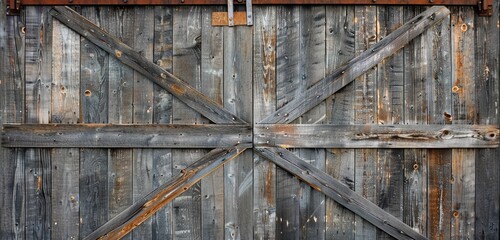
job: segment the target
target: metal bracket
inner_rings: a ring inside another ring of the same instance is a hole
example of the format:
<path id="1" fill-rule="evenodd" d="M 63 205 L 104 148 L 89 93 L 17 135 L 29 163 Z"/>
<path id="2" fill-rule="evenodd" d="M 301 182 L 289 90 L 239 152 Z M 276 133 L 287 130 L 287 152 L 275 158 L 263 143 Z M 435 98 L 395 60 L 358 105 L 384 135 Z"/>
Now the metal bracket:
<path id="1" fill-rule="evenodd" d="M 19 15 L 20 13 L 21 4 L 21 0 L 6 0 L 6 15 L 10 16 L 11 15 Z"/>
<path id="2" fill-rule="evenodd" d="M 479 0 L 478 3 L 478 15 L 481 16 L 492 16 L 493 10 L 493 5 L 492 7 L 493 1 L 494 0 Z"/>
<path id="3" fill-rule="evenodd" d="M 252 0 L 245 0 L 246 8 L 246 12 L 234 12 L 234 4 L 233 0 L 227 0 L 227 4 L 228 12 L 212 12 L 212 26 L 226 26 L 245 25 L 249 26 L 253 25 L 252 6 Z M 243 0 L 238 0 L 239 3 L 243 2 Z"/>

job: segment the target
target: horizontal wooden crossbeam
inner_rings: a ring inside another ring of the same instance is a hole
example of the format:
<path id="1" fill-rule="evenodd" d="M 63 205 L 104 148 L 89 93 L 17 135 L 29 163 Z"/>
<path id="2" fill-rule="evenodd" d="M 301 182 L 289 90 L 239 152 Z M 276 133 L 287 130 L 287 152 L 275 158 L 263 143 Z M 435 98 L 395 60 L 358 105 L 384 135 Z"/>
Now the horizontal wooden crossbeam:
<path id="1" fill-rule="evenodd" d="M 331 74 L 324 78 L 304 92 L 300 97 L 296 98 L 278 110 L 263 119 L 260 123 L 266 124 L 279 123 L 289 123 L 308 111 L 367 71 L 375 66 L 384 59 L 390 56 L 410 42 L 414 38 L 424 32 L 427 28 L 440 21 L 451 13 L 446 7 L 438 6 L 434 6 L 425 11 L 412 19 L 364 52 L 351 60 L 345 65 L 337 69 Z"/>
<path id="2" fill-rule="evenodd" d="M 176 197 L 180 195 L 204 177 L 227 162 L 233 159 L 243 152 L 245 149 L 238 150 L 236 149 L 214 149 L 195 163 L 184 169 L 176 176 L 172 178 L 162 185 L 107 222 L 89 235 L 83 238 L 87 240 L 102 239 L 119 239 L 124 236 L 145 221 L 163 207 L 170 202 Z"/>
<path id="3" fill-rule="evenodd" d="M 499 146 L 500 134 L 498 127 L 491 125 L 318 125 L 268 124 L 259 124 L 254 127 L 254 145 L 262 147 L 269 146 L 278 146 L 286 148 L 495 148 Z"/>
<path id="4" fill-rule="evenodd" d="M 374 225 L 397 239 L 427 239 L 425 237 L 403 222 L 385 211 L 373 203 L 352 190 L 344 184 L 306 162 L 287 150 L 282 148 L 258 148 L 256 152 L 292 174 L 296 176 L 308 184 L 313 188 L 323 193 L 345 207 Z"/>
<path id="5" fill-rule="evenodd" d="M 221 125 L 217 124 L 195 125 L 122 125 L 100 124 L 80 124 L 76 125 L 70 124 L 9 124 L 3 126 L 2 141 L 2 147 L 30 147 L 55 148 L 68 147 L 91 148 L 231 148 L 236 146 L 238 148 L 245 148 L 252 147 L 252 130 L 250 126 L 242 125 Z"/>
<path id="6" fill-rule="evenodd" d="M 121 41 L 100 28 L 93 23 L 70 8 L 61 6 L 55 6 L 50 12 L 52 16 L 93 43 L 114 56 L 120 61 L 143 75 L 201 114 L 215 123 L 238 124 L 247 123 L 234 115 L 214 101 L 191 86 L 186 82 L 180 79 L 147 59 L 139 53 Z"/>

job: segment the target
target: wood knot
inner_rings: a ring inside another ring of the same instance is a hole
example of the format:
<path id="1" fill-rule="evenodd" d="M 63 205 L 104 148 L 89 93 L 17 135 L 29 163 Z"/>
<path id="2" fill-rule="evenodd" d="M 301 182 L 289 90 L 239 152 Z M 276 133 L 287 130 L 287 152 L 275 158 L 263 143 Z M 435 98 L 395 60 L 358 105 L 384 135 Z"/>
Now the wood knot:
<path id="1" fill-rule="evenodd" d="M 415 163 L 413 166 L 414 171 L 415 170 L 418 170 L 419 166 L 419 165 Z"/>
<path id="2" fill-rule="evenodd" d="M 453 86 L 452 90 L 455 94 L 456 93 L 460 91 L 460 87 L 459 87 L 455 85 L 456 86 Z"/>
<path id="3" fill-rule="evenodd" d="M 121 58 L 122 54 L 122 52 L 118 50 L 115 50 L 115 54 L 117 58 Z"/>
<path id="4" fill-rule="evenodd" d="M 464 23 L 464 24 L 461 25 L 461 28 L 462 32 L 466 32 L 468 29 L 468 25 Z"/>
<path id="5" fill-rule="evenodd" d="M 491 141 L 496 139 L 497 135 L 495 132 L 489 132 L 491 133 L 487 133 L 485 136 L 485 139 Z"/>
<path id="6" fill-rule="evenodd" d="M 453 214 L 454 217 L 457 218 L 461 215 L 460 214 L 458 211 L 454 211 Z"/>

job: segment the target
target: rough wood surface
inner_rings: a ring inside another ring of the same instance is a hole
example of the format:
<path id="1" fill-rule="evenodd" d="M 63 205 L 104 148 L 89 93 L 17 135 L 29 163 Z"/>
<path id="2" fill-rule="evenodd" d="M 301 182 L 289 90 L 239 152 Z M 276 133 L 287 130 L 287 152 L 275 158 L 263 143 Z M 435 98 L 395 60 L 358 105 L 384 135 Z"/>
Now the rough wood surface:
<path id="1" fill-rule="evenodd" d="M 72 124 L 80 122 L 80 39 L 79 35 L 60 23 L 59 21 L 53 20 L 52 43 L 52 64 L 51 123 L 57 123 Z M 53 191 L 52 204 L 52 217 L 54 237 L 69 238 L 73 237 L 80 238 L 80 196 L 80 176 L 79 149 L 75 148 L 70 148 L 66 149 L 52 150 L 52 165 L 55 170 L 56 166 L 59 170 L 53 172 L 52 186 L 64 185 Z M 65 181 L 61 183 L 59 181 L 62 177 Z"/>
<path id="2" fill-rule="evenodd" d="M 217 123 L 244 123 L 243 121 L 230 113 L 212 100 L 202 94 L 194 87 L 189 85 L 186 81 L 191 81 L 188 79 L 182 80 L 171 73 L 164 70 L 122 42 L 101 29 L 69 8 L 60 6 L 55 6 L 51 12 L 54 18 L 59 20 L 107 52 L 114 55 L 123 63 L 129 66 L 152 81 L 165 89 L 189 106 L 213 121 Z M 200 21 L 196 21 L 198 25 Z"/>
<path id="3" fill-rule="evenodd" d="M 99 238 L 106 239 L 116 239 L 124 236 L 144 222 L 161 208 L 187 190 L 199 181 L 205 176 L 221 166 L 225 163 L 230 161 L 243 152 L 245 149 L 240 150 L 232 149 L 228 150 L 222 149 L 215 149 L 196 161 L 191 165 L 181 170 L 181 172 L 161 185 L 161 186 L 142 197 L 137 199 L 134 204 L 112 219 L 84 239 L 95 239 Z"/>
<path id="4" fill-rule="evenodd" d="M 264 119 L 259 123 L 287 123 L 292 121 L 318 104 L 368 70 L 374 66 L 381 60 L 389 56 L 407 44 L 412 39 L 421 34 L 424 30 L 443 19 L 449 14 L 449 10 L 444 7 L 433 7 L 406 23 L 381 41 L 371 47 L 332 73 L 307 90 L 301 98 L 297 98 L 290 102 L 284 107 L 275 112 Z"/>
<path id="5" fill-rule="evenodd" d="M 373 203 L 352 190 L 347 186 L 306 162 L 288 150 L 281 148 L 259 148 L 257 152 L 298 177 L 315 189 L 322 192 L 344 206 L 394 237 L 401 239 L 427 239 L 415 231 L 400 220 L 386 212 Z"/>
<path id="6" fill-rule="evenodd" d="M 288 148 L 493 148 L 498 147 L 500 139 L 500 131 L 496 125 L 452 125 L 448 126 L 438 125 L 374 125 L 368 124 L 364 125 L 360 124 L 354 125 L 327 125 L 321 124 L 311 125 L 289 124 L 259 124 L 254 127 L 254 144 L 257 146 L 278 146 Z"/>
<path id="7" fill-rule="evenodd" d="M 259 122 L 262 118 L 275 111 L 276 107 L 276 36 L 276 22 L 277 20 L 276 7 L 254 7 L 253 68 L 253 90 L 254 94 L 253 99 L 253 122 Z M 254 225 L 254 239 L 276 239 L 276 190 L 276 166 L 271 162 L 254 153 L 253 191 Z"/>

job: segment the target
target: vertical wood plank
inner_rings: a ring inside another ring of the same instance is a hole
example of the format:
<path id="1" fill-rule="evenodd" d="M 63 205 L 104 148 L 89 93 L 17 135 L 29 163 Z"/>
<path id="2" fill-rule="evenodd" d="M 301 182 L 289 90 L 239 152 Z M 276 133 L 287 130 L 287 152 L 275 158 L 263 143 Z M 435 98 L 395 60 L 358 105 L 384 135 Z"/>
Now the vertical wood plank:
<path id="1" fill-rule="evenodd" d="M 270 6 L 264 7 L 259 6 L 254 8 L 253 61 L 254 94 L 253 99 L 254 110 L 253 121 L 258 122 L 265 117 L 275 111 L 276 107 L 276 47 L 277 33 L 276 26 L 277 22 L 276 15 L 277 6 Z M 254 172 L 253 176 L 254 182 L 253 198 L 254 220 L 254 239 L 275 239 L 276 235 L 276 166 L 271 162 L 254 153 Z"/>
<path id="2" fill-rule="evenodd" d="M 377 75 L 377 124 L 398 124 L 402 123 L 403 117 L 403 86 L 404 82 L 403 73 L 403 67 L 404 59 L 403 50 L 400 50 L 390 57 L 378 64 Z M 404 155 L 404 151 L 399 149 L 391 150 L 379 149 L 377 156 L 377 205 L 394 216 L 402 219 L 403 199 L 403 186 L 404 180 L 402 159 Z M 386 36 L 404 24 L 403 17 L 403 8 L 390 6 L 377 6 L 377 38 L 379 42 Z M 377 239 L 392 239 L 392 237 L 378 229 L 377 234 Z"/>
<path id="3" fill-rule="evenodd" d="M 133 153 L 132 149 L 110 149 L 108 159 L 108 198 L 109 202 L 108 219 L 112 218 L 128 207 L 133 204 L 133 178 L 132 167 L 133 163 L 132 159 Z M 131 124 L 133 121 L 132 112 L 134 71 L 117 60 L 115 56 L 109 55 L 109 62 L 108 113 L 108 122 L 112 124 Z M 133 46 L 135 34 L 134 29 L 134 9 L 125 7 L 108 7 L 107 12 L 108 23 L 104 26 L 108 32 L 130 46 Z M 131 239 L 131 234 L 129 234 L 123 239 Z"/>
<path id="4" fill-rule="evenodd" d="M 276 88 L 277 108 L 280 108 L 293 99 L 297 91 L 299 84 L 299 62 L 300 26 L 299 24 L 300 10 L 299 6 L 279 6 L 277 9 L 277 21 L 276 78 L 277 90 Z M 277 223 L 276 230 L 276 239 L 299 239 L 299 205 L 300 183 L 298 179 L 282 169 L 278 167 L 276 171 L 276 205 L 277 203 L 276 216 Z"/>
<path id="5" fill-rule="evenodd" d="M 154 30 L 154 8 L 150 6 L 148 7 L 135 7 L 134 20 L 134 49 L 149 60 L 153 60 Z M 153 116 L 154 84 L 138 72 L 134 72 L 133 99 L 133 123 L 140 124 L 151 124 L 153 120 Z M 133 196 L 134 202 L 140 199 L 146 194 L 153 190 L 153 149 L 133 149 Z M 133 231 L 133 238 L 152 239 L 152 220 L 148 219 Z"/>
<path id="6" fill-rule="evenodd" d="M 197 89 L 201 89 L 201 7 L 189 6 L 191 7 L 175 7 L 173 14 L 173 73 Z M 174 239 L 197 239 L 201 238 L 201 188 L 200 183 L 197 183 L 187 191 L 173 201 L 173 227 Z M 174 99 L 173 106 L 173 123 L 196 124 L 205 121 L 202 116 L 177 99 Z M 200 150 L 172 150 L 173 160 L 173 173 L 174 175 L 204 155 Z"/>
<path id="7" fill-rule="evenodd" d="M 167 71 L 172 71 L 172 39 L 173 29 L 172 12 L 173 8 L 165 6 L 156 6 L 154 10 L 155 14 L 154 31 L 154 46 L 153 61 Z M 168 180 L 172 175 L 172 155 L 170 149 L 153 149 L 153 188 L 155 189 Z M 154 97 L 153 124 L 160 124 L 171 123 L 172 115 L 172 96 L 165 90 L 156 85 L 154 87 Z M 169 204 L 157 212 L 152 218 L 152 239 L 172 239 L 172 204 Z"/>
<path id="8" fill-rule="evenodd" d="M 80 149 L 80 218 L 82 223 L 80 227 L 80 235 L 85 236 L 91 233 L 107 221 L 108 217 L 108 151 L 107 149 Z M 83 37 L 82 36 L 80 46 L 80 95 L 81 103 L 80 108 L 82 123 L 108 123 L 108 111 L 107 106 L 108 102 L 109 56 L 106 52 Z M 98 26 L 103 27 L 107 24 L 107 15 L 105 11 L 98 7 L 83 7 L 80 13 Z"/>
<path id="9" fill-rule="evenodd" d="M 253 104 L 252 99 L 253 80 L 252 75 L 252 55 L 253 51 L 252 40 L 252 27 L 245 26 L 237 28 L 230 27 L 224 28 L 224 107 L 237 116 L 252 125 Z M 251 151 L 245 151 L 236 159 L 224 165 L 224 205 L 225 239 L 253 239 L 253 156 Z"/>
<path id="10" fill-rule="evenodd" d="M 354 57 L 355 42 L 354 17 L 354 6 L 326 6 L 326 74 L 330 73 Z M 354 239 L 355 223 L 355 215 L 349 210 L 345 208 L 328 197 L 326 203 L 325 221 L 326 239 Z M 354 84 L 351 83 L 326 100 L 327 108 L 327 117 L 326 121 L 330 124 L 354 124 Z M 354 190 L 354 150 L 350 149 L 327 149 L 326 154 L 326 163 L 325 172 L 342 182 Z"/>
<path id="11" fill-rule="evenodd" d="M 475 54 L 476 68 L 475 72 L 477 113 L 477 122 L 481 124 L 495 123 L 500 124 L 500 120 L 498 108 L 500 100 L 499 97 L 500 88 L 499 71 L 499 47 L 491 44 L 500 41 L 498 28 L 500 1 L 494 1 L 493 10 L 493 14 L 491 18 L 482 18 L 475 15 Z M 500 155 L 500 148 L 495 149 L 481 150 L 476 150 L 475 177 L 475 234 L 474 238 L 479 239 L 493 239 L 499 236 L 500 222 L 499 214 L 500 208 L 500 197 L 498 193 L 500 192 L 500 162 L 497 160 Z"/>
<path id="12" fill-rule="evenodd" d="M 355 80 L 355 123 L 360 124 L 373 124 L 377 117 L 376 112 L 377 102 L 375 90 L 376 86 L 377 68 L 368 71 L 363 75 Z M 373 149 L 363 149 L 359 150 L 355 150 L 355 191 L 359 193 L 372 202 L 376 203 L 376 180 L 377 176 L 376 167 L 376 155 L 377 151 Z M 377 42 L 376 21 L 377 23 L 376 6 L 355 6 L 355 27 L 356 31 L 355 42 L 355 52 L 357 56 Z M 356 215 L 356 238 L 368 238 L 376 235 L 376 228 Z"/>
<path id="13" fill-rule="evenodd" d="M 75 124 L 80 122 L 80 36 L 56 20 L 54 20 L 52 34 L 52 81 L 51 96 L 52 100 L 51 107 L 51 123 Z M 54 237 L 59 237 L 68 239 L 80 237 L 80 227 L 79 210 L 80 200 L 79 177 L 80 166 L 79 163 L 79 150 L 75 148 L 70 148 L 66 149 L 52 149 L 52 163 L 53 169 L 52 186 L 55 187 L 61 186 L 54 193 L 52 199 L 52 218 Z"/>
<path id="14" fill-rule="evenodd" d="M 453 85 L 452 89 L 453 105 L 453 124 L 477 124 L 475 105 L 476 105 L 475 86 L 475 55 L 474 48 L 469 46 L 475 46 L 474 31 L 475 27 L 474 20 L 475 13 L 471 7 L 460 7 L 457 12 L 451 16 L 452 44 L 452 69 L 453 67 L 452 75 Z M 452 149 L 452 175 L 451 179 L 452 187 L 452 208 L 453 214 L 450 220 L 451 224 L 451 237 L 456 239 L 463 238 L 474 238 L 475 204 L 475 149 Z"/>
<path id="15" fill-rule="evenodd" d="M 300 43 L 298 51 L 300 56 L 299 61 L 299 90 L 294 97 L 298 97 L 303 94 L 305 90 L 321 79 L 325 77 L 325 52 L 326 48 L 325 41 L 325 20 L 325 6 L 301 6 L 300 11 Z M 324 217 L 325 211 L 325 198 L 324 194 L 318 192 L 305 183 L 301 182 L 300 196 L 299 201 L 300 206 L 299 229 L 301 238 L 320 239 L 324 239 L 325 235 L 325 221 Z M 311 164 L 321 170 L 325 169 L 325 153 L 324 149 L 300 149 L 298 152 L 299 156 L 306 160 Z M 309 124 L 324 123 L 326 118 L 326 103 L 322 103 L 301 116 L 298 120 L 300 124 Z"/>
<path id="16" fill-rule="evenodd" d="M 212 27 L 212 11 L 222 11 L 222 9 L 214 7 L 210 8 L 202 8 L 201 17 L 202 30 L 201 35 L 201 74 L 202 84 L 201 92 L 221 105 L 223 104 L 223 68 L 224 66 L 223 27 Z M 202 239 L 224 239 L 224 171 L 221 167 L 205 177 L 201 181 L 201 221 Z"/>

